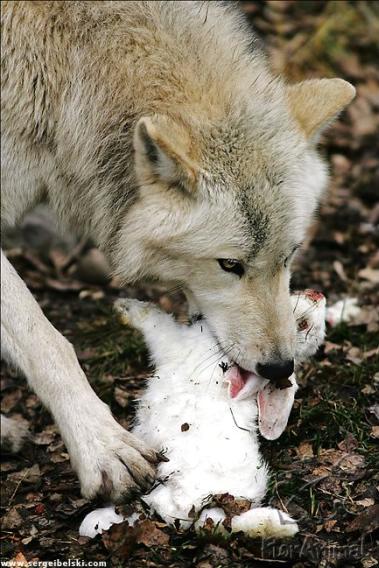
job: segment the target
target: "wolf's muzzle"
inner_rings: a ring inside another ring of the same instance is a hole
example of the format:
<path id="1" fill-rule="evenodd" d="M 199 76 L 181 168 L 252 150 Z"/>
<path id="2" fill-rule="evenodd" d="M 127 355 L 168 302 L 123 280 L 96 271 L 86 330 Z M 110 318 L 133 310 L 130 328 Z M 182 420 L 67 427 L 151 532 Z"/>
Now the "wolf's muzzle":
<path id="1" fill-rule="evenodd" d="M 286 384 L 281 385 L 282 381 L 287 379 L 293 374 L 294 370 L 294 359 L 272 363 L 263 364 L 257 363 L 257 371 L 261 377 L 265 378 L 274 383 L 278 386 L 291 386 Z"/>

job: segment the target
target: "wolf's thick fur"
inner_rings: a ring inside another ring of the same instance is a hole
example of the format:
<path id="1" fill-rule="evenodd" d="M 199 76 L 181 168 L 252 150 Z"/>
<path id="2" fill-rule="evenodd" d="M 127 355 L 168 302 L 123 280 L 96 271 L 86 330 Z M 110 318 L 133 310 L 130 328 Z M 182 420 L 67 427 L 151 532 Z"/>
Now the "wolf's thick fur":
<path id="1" fill-rule="evenodd" d="M 339 79 L 306 82 L 292 88 L 272 76 L 260 48 L 235 6 L 216 2 L 24 2 L 2 2 L 2 227 L 16 224 L 30 207 L 45 199 L 63 224 L 93 237 L 109 257 L 115 271 L 128 283 L 148 276 L 181 285 L 189 298 L 191 309 L 203 313 L 223 349 L 244 368 L 253 372 L 260 365 L 293 360 L 295 330 L 289 298 L 289 262 L 294 248 L 301 243 L 326 181 L 326 171 L 314 148 L 319 132 L 354 96 L 354 88 Z M 2 257 L 3 311 L 2 319 L 4 355 L 22 368 L 32 386 L 54 415 L 81 481 L 83 494 L 90 498 L 99 492 L 109 493 L 113 499 L 120 499 L 127 488 L 150 479 L 153 471 L 149 463 L 155 456 L 121 429 L 90 388 L 70 346 L 47 321 L 8 261 Z M 245 273 L 241 276 L 221 270 L 217 259 L 237 259 Z"/>

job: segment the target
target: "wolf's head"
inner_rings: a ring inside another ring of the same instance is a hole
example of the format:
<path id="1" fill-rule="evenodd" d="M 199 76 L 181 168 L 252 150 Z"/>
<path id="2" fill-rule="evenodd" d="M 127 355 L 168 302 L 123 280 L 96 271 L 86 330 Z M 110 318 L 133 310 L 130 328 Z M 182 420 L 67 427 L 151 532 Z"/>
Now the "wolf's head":
<path id="1" fill-rule="evenodd" d="M 117 258 L 118 271 L 129 280 L 151 277 L 183 288 L 189 300 L 191 311 L 203 314 L 226 354 L 242 368 L 272 380 L 292 375 L 296 331 L 289 291 L 291 260 L 303 241 L 326 183 L 326 169 L 316 152 L 315 145 L 322 129 L 354 97 L 354 89 L 344 80 L 309 80 L 289 88 L 278 81 L 251 99 L 242 97 L 238 104 L 224 105 L 224 113 L 203 115 L 181 109 L 176 116 L 157 115 L 140 119 L 136 126 L 134 140 L 139 196 L 128 213 L 122 233 Z"/>

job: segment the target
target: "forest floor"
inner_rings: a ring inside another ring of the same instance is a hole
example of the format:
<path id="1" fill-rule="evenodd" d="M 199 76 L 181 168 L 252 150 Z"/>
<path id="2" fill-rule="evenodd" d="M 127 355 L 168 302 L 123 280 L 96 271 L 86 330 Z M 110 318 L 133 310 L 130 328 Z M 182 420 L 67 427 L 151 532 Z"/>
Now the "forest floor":
<path id="1" fill-rule="evenodd" d="M 379 71 L 378 64 L 379 10 L 377 2 L 339 2 L 241 2 L 242 7 L 266 44 L 275 69 L 293 81 L 311 77 L 344 77 L 357 87 L 357 99 L 322 139 L 322 150 L 331 167 L 331 183 L 310 242 L 300 254 L 293 276 L 293 289 L 315 288 L 324 292 L 330 303 L 346 297 L 356 297 L 362 310 L 356 320 L 328 329 L 327 340 L 318 355 L 303 369 L 294 408 L 286 432 L 275 442 L 261 442 L 272 473 L 267 501 L 299 518 L 300 532 L 291 542 L 247 539 L 235 534 L 228 542 L 209 534 L 199 539 L 193 532 L 178 532 L 156 519 L 142 521 L 135 529 L 121 524 L 91 541 L 77 535 L 81 519 L 95 506 L 81 497 L 78 481 L 70 466 L 68 454 L 48 412 L 13 369 L 3 364 L 1 374 L 2 412 L 27 421 L 33 437 L 18 455 L 3 454 L 1 466 L 2 559 L 32 560 L 77 559 L 105 561 L 111 566 L 150 567 L 237 567 L 274 566 L 303 568 L 313 566 L 378 567 L 379 471 L 379 411 L 377 391 L 379 383 L 378 335 L 379 331 L 379 165 L 378 142 L 379 110 Z M 180 296 L 173 296 L 160 289 L 121 289 L 117 282 L 102 277 L 104 259 L 85 242 L 69 249 L 55 244 L 40 252 L 25 235 L 19 246 L 9 246 L 7 253 L 53 323 L 74 345 L 80 361 L 96 392 L 108 403 L 120 423 L 128 428 L 133 418 L 133 403 L 150 371 L 141 335 L 118 324 L 112 312 L 112 301 L 128 294 L 157 300 L 166 309 L 184 313 Z"/>

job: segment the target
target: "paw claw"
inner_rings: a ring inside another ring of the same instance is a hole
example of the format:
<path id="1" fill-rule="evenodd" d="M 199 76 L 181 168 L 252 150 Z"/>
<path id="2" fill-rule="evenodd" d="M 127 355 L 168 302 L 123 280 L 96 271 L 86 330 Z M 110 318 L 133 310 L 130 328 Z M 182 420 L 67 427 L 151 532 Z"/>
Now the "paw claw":
<path id="1" fill-rule="evenodd" d="M 165 453 L 161 452 L 158 452 L 157 454 L 157 458 L 156 458 L 158 463 L 163 462 L 168 462 L 170 461 L 168 457 L 163 454 Z"/>
<path id="2" fill-rule="evenodd" d="M 99 435 L 95 438 L 91 435 L 92 430 L 88 430 L 88 437 L 81 440 L 81 445 L 70 450 L 73 466 L 78 473 L 81 484 L 83 496 L 90 499 L 100 496 L 115 503 L 121 503 L 127 501 L 133 495 L 143 492 L 153 484 L 156 470 L 144 455 L 155 453 L 141 441 L 121 427 L 107 411 L 103 413 L 101 427 L 94 428 Z"/>

